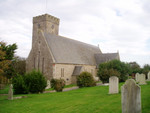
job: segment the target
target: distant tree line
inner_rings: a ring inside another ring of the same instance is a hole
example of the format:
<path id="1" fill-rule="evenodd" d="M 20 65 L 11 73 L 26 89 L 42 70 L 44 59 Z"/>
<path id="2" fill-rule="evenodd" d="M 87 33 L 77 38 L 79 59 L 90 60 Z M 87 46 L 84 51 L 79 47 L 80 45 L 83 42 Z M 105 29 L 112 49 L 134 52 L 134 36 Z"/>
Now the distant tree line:
<path id="1" fill-rule="evenodd" d="M 136 73 L 143 73 L 147 75 L 147 74 L 150 70 L 150 66 L 149 64 L 145 64 L 143 68 L 139 67 L 141 66 L 135 62 L 132 62 L 128 63 L 122 62 L 118 60 L 111 60 L 113 61 L 106 62 L 99 65 L 98 73 L 97 74 L 101 81 L 104 83 L 109 81 L 109 77 L 112 76 L 116 76 L 118 77 L 120 82 L 123 82 L 130 76 L 134 77 Z"/>

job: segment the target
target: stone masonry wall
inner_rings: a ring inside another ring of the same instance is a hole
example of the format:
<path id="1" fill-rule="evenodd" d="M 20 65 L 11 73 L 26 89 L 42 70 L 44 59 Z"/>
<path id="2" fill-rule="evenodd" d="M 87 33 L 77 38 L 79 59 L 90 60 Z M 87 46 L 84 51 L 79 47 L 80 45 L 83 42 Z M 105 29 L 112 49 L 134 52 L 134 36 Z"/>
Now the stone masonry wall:
<path id="1" fill-rule="evenodd" d="M 39 31 L 37 36 L 37 40 L 36 38 L 35 43 L 33 43 L 33 46 L 31 51 L 28 57 L 26 64 L 26 68 L 27 72 L 29 72 L 33 70 L 34 69 L 38 70 L 38 69 L 43 73 L 46 78 L 46 79 L 50 80 L 52 78 L 52 74 L 53 68 L 52 69 L 53 60 L 48 48 L 48 46 L 45 40 L 45 39 L 42 34 L 42 31 Z"/>
<path id="2" fill-rule="evenodd" d="M 53 66 L 53 77 L 58 79 L 61 78 L 65 80 L 66 81 L 66 85 L 74 83 L 73 80 L 74 79 L 72 75 L 74 70 L 75 66 L 83 66 L 81 71 L 84 72 L 82 71 L 86 71 L 92 73 L 92 74 L 95 78 L 97 72 L 96 67 L 97 66 L 85 65 L 81 65 L 67 64 L 55 64 L 55 66 Z M 64 76 L 60 76 L 62 75 L 61 72 L 62 74 L 61 70 L 64 69 Z"/>

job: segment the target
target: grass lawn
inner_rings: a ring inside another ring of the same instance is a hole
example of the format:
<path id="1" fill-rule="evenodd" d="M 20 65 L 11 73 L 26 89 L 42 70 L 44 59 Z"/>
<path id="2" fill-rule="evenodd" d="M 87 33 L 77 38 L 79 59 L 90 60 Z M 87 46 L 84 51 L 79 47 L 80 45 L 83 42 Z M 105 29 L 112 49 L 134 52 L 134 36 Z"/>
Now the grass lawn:
<path id="1" fill-rule="evenodd" d="M 5 88 L 6 89 L 0 90 L 0 94 L 8 94 L 9 89 L 9 85 L 6 85 Z"/>
<path id="2" fill-rule="evenodd" d="M 60 92 L 41 94 L 30 94 L 26 95 L 29 97 L 20 99 L 14 100 L 7 100 L 3 98 L 0 97 L 0 113 L 121 113 L 121 93 L 112 95 L 108 94 L 108 86 L 95 86 L 97 87 L 93 87 L 83 88 L 66 92 Z M 143 85 L 141 86 L 142 104 L 142 113 L 150 113 L 150 83 L 149 81 L 148 85 Z M 122 83 L 121 82 L 120 86 L 124 84 Z"/>

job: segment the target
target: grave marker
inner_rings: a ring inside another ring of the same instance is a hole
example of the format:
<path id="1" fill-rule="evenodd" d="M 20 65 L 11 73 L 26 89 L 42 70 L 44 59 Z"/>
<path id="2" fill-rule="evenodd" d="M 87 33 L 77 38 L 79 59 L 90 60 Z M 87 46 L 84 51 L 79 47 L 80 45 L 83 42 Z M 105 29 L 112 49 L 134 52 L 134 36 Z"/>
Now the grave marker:
<path id="1" fill-rule="evenodd" d="M 136 82 L 132 79 L 128 79 L 125 83 L 121 88 L 122 108 L 122 113 L 141 113 L 141 91 L 140 86 L 136 84 Z"/>
<path id="2" fill-rule="evenodd" d="M 8 100 L 13 100 L 13 86 L 14 85 L 10 84 L 8 95 Z"/>
<path id="3" fill-rule="evenodd" d="M 138 76 L 139 84 L 142 85 L 146 84 L 145 74 L 141 74 Z"/>
<path id="4" fill-rule="evenodd" d="M 118 77 L 114 76 L 111 76 L 109 79 L 109 94 L 113 94 L 118 93 L 118 80 L 119 82 Z"/>

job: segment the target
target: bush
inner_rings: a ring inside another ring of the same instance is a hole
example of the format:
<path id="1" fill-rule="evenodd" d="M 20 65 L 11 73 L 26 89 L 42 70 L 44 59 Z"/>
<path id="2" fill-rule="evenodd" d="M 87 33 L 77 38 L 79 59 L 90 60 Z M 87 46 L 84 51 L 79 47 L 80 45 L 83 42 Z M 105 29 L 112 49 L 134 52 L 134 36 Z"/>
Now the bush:
<path id="1" fill-rule="evenodd" d="M 120 74 L 119 81 L 122 82 L 126 81 L 127 77 L 128 76 L 125 76 L 129 74 L 131 70 L 130 69 L 130 65 L 126 63 L 122 62 L 118 60 L 114 60 L 104 63 L 100 64 L 99 66 L 98 75 L 99 77 L 103 75 L 100 74 L 102 74 L 104 70 L 108 70 L 112 69 L 118 71 Z M 109 79 L 109 77 L 106 78 Z"/>
<path id="2" fill-rule="evenodd" d="M 63 89 L 65 85 L 65 81 L 62 79 L 51 79 L 51 87 L 53 88 L 58 92 L 62 92 Z"/>
<path id="3" fill-rule="evenodd" d="M 82 72 L 77 78 L 77 84 L 80 88 L 83 87 L 89 87 L 97 85 L 96 84 L 96 82 L 95 82 L 93 77 L 91 73 L 87 72 Z"/>
<path id="4" fill-rule="evenodd" d="M 45 88 L 47 85 L 46 79 L 45 78 L 41 72 L 39 71 L 37 71 L 33 70 L 32 72 L 25 74 L 25 83 L 29 88 L 29 92 L 33 93 L 37 93 L 41 92 L 42 93 L 45 89 Z"/>
<path id="5" fill-rule="evenodd" d="M 108 83 L 109 81 L 109 77 L 112 76 L 118 76 L 116 77 L 120 78 L 120 73 L 117 71 L 113 69 L 104 69 L 100 71 L 98 75 L 100 79 L 103 83 Z"/>
<path id="6" fill-rule="evenodd" d="M 12 82 L 15 95 L 16 94 L 27 94 L 29 91 L 29 89 L 25 83 L 24 78 L 26 77 L 19 75 L 15 76 L 12 80 Z"/>

